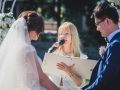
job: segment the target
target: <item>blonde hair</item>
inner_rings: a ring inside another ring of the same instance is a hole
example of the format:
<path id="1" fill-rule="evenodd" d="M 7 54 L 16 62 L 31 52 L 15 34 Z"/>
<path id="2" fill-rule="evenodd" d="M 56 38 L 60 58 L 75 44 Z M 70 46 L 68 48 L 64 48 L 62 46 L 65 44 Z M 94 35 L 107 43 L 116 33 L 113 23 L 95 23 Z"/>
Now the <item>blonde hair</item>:
<path id="1" fill-rule="evenodd" d="M 60 39 L 59 35 L 60 31 L 60 30 L 64 29 L 65 30 L 69 32 L 70 32 L 71 36 L 71 45 L 69 46 L 71 46 L 70 50 L 71 48 L 71 53 L 72 53 L 74 57 L 80 57 L 80 53 L 81 51 L 80 47 L 82 46 L 80 41 L 77 29 L 75 25 L 70 22 L 64 22 L 58 29 L 58 42 Z M 63 48 L 61 47 L 57 49 L 57 52 L 61 50 Z"/>

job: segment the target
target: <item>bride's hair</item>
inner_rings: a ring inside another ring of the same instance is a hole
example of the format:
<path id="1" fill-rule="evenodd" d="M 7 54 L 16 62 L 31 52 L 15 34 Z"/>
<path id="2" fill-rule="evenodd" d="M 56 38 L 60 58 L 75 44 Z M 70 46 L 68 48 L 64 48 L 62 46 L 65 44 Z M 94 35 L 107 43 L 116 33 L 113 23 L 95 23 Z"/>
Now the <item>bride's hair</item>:
<path id="1" fill-rule="evenodd" d="M 23 17 L 26 21 L 27 25 L 28 31 L 34 31 L 32 30 L 36 31 L 39 35 L 40 32 L 44 31 L 44 21 L 42 15 L 34 11 L 25 11 L 21 13 L 18 17 L 19 18 Z"/>

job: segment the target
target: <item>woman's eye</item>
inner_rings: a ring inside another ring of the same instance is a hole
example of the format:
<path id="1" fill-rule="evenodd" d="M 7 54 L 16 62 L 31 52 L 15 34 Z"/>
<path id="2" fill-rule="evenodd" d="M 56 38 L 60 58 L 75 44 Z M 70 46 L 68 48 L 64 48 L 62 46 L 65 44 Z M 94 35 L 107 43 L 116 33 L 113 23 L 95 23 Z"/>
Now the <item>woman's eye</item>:
<path id="1" fill-rule="evenodd" d="M 70 33 L 65 33 L 65 35 L 68 35 Z"/>
<path id="2" fill-rule="evenodd" d="M 61 35 L 63 34 L 58 34 Z"/>

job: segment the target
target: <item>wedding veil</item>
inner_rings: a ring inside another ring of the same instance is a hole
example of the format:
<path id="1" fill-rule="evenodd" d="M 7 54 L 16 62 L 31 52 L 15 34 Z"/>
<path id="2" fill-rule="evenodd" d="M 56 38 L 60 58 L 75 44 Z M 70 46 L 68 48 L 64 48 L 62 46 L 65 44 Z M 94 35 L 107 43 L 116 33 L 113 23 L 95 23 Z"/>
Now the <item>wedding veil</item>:
<path id="1" fill-rule="evenodd" d="M 32 51 L 35 51 L 30 42 L 29 34 L 27 28 L 26 22 L 24 18 L 18 18 L 13 24 L 9 30 L 9 31 L 6 36 L 0 47 L 0 90 L 41 90 L 40 88 L 38 74 L 36 64 L 34 59 L 35 59 L 32 53 Z M 32 64 L 32 66 L 29 65 L 29 61 L 26 60 L 26 54 L 29 53 L 30 57 Z"/>

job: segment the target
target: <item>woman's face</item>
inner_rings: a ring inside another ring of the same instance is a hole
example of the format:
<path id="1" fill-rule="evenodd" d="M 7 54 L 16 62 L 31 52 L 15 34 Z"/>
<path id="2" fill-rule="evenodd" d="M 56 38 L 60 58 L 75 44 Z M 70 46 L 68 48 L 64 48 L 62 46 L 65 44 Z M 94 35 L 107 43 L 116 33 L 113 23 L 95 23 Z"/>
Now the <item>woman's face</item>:
<path id="1" fill-rule="evenodd" d="M 39 34 L 35 31 L 30 31 L 29 34 L 31 40 L 38 40 L 40 34 Z"/>
<path id="2" fill-rule="evenodd" d="M 60 30 L 59 31 L 59 35 L 58 33 L 59 37 L 60 40 L 64 39 L 65 41 L 64 45 L 70 45 L 71 43 L 71 34 L 68 30 L 62 29 Z"/>

